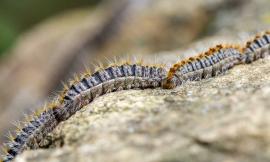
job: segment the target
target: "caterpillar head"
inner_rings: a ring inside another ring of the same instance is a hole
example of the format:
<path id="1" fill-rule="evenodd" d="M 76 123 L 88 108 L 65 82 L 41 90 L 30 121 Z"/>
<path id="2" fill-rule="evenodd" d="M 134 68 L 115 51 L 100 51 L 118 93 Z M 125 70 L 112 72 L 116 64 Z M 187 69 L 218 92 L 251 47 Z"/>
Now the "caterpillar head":
<path id="1" fill-rule="evenodd" d="M 161 84 L 162 88 L 167 89 L 172 89 L 176 87 L 177 85 L 177 80 L 175 76 L 173 76 L 173 77 L 169 79 L 167 78 L 163 78 Z"/>

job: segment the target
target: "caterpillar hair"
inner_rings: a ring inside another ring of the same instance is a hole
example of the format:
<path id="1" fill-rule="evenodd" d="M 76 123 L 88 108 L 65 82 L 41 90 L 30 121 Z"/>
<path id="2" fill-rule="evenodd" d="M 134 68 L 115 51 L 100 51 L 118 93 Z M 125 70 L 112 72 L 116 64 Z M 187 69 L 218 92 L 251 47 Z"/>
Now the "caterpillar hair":
<path id="1" fill-rule="evenodd" d="M 247 42 L 244 48 L 243 49 L 244 56 L 245 56 L 243 60 L 244 63 L 250 63 L 260 58 L 264 58 L 267 55 L 269 55 L 270 47 L 270 31 L 267 31 L 262 34 L 257 34 L 253 40 Z"/>
<path id="2" fill-rule="evenodd" d="M 68 85 L 64 85 L 64 89 L 50 104 L 46 105 L 41 109 L 28 118 L 24 125 L 18 128 L 15 136 L 9 135 L 9 141 L 5 145 L 3 158 L 2 162 L 11 162 L 15 157 L 26 149 L 35 149 L 39 148 L 44 137 L 49 133 L 61 122 L 66 120 L 74 114 L 84 106 L 90 103 L 96 98 L 107 93 L 123 90 L 134 89 L 156 88 L 161 87 L 166 89 L 170 89 L 184 84 L 190 81 L 197 81 L 220 75 L 225 73 L 236 65 L 250 63 L 258 59 L 270 54 L 270 31 L 267 31 L 262 34 L 257 35 L 253 40 L 247 42 L 244 46 L 234 45 L 217 45 L 207 51 L 196 56 L 185 59 L 171 66 L 168 72 L 166 70 L 163 66 L 151 65 L 143 65 L 141 62 L 132 64 L 128 62 L 120 64 L 113 64 L 105 68 L 100 68 L 93 73 L 87 72 L 79 76 L 75 76 L 73 80 Z"/>
<path id="3" fill-rule="evenodd" d="M 52 103 L 45 107 L 41 113 L 37 113 L 17 132 L 15 137 L 10 136 L 10 141 L 6 145 L 5 154 L 2 161 L 6 162 L 11 161 L 18 154 L 27 148 L 35 149 L 39 147 L 43 138 L 50 132 L 61 122 L 67 119 L 77 111 L 92 101 L 97 97 L 104 94 L 115 91 L 132 89 L 136 88 L 140 89 L 151 88 L 156 88 L 161 86 L 161 82 L 166 76 L 166 70 L 161 66 L 156 66 L 142 65 L 141 63 L 135 64 L 125 63 L 121 65 L 113 65 L 103 69 L 98 70 L 92 74 L 88 72 L 79 77 L 75 77 L 74 81 L 70 82 L 69 86 L 65 86 L 63 91 Z"/>
<path id="4" fill-rule="evenodd" d="M 205 79 L 216 76 L 220 74 L 224 74 L 227 70 L 231 68 L 235 65 L 240 63 L 242 57 L 241 50 L 239 46 L 225 45 L 217 45 L 216 47 L 212 48 L 205 52 L 194 57 L 190 57 L 175 64 L 171 67 L 167 75 L 167 79 L 163 81 L 163 88 L 170 89 L 183 84 L 189 81 L 197 81 L 203 79 Z"/>

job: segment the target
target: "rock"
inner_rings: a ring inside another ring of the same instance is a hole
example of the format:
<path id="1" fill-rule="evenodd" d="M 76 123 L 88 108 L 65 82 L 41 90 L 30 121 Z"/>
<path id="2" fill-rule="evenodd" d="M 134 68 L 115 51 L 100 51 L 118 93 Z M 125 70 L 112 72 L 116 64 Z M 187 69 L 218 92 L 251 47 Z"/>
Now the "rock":
<path id="1" fill-rule="evenodd" d="M 89 160 L 98 161 L 220 161 L 269 161 L 269 151 L 268 105 L 269 90 L 268 79 L 269 60 L 261 60 L 253 64 L 238 66 L 227 74 L 216 78 L 186 85 L 173 90 L 136 90 L 119 92 L 100 97 L 69 120 L 63 123 L 45 140 L 44 148 L 51 148 L 44 150 L 28 151 L 19 156 L 16 160 L 39 161 L 83 161 Z M 0 129 L 3 135 L 10 126 L 10 120 L 17 120 L 27 110 L 35 108 L 37 104 L 43 101 L 52 92 L 57 90 L 60 84 L 67 76 L 83 66 L 85 57 L 79 57 L 76 63 L 73 58 L 79 53 L 92 53 L 86 57 L 93 59 L 93 54 L 98 54 L 102 56 L 100 60 L 104 61 L 104 56 L 119 55 L 123 53 L 139 53 L 144 54 L 176 49 L 177 52 L 164 52 L 157 55 L 158 62 L 163 61 L 169 65 L 189 55 L 185 50 L 177 51 L 181 47 L 210 35 L 214 43 L 234 42 L 239 39 L 239 34 L 262 29 L 269 26 L 268 0 L 249 1 L 217 0 L 193 0 L 181 3 L 177 0 L 150 0 L 148 5 L 136 6 L 140 8 L 130 16 L 128 20 L 121 22 L 121 27 L 117 33 L 112 32 L 114 37 L 106 38 L 102 44 L 96 43 L 97 48 L 84 48 L 86 37 L 94 38 L 98 30 L 105 26 L 110 18 L 110 10 L 101 9 L 68 15 L 48 21 L 32 30 L 18 41 L 17 45 L 13 50 L 9 60 L 2 61 L 0 72 L 0 102 L 1 108 Z M 211 46 L 203 43 L 198 46 L 206 49 Z M 154 63 L 152 54 L 143 57 L 150 57 L 149 62 Z M 197 51 L 193 43 L 189 49 Z M 230 39 L 224 39 L 226 35 Z"/>
<path id="2" fill-rule="evenodd" d="M 66 121 L 61 123 L 47 138 L 46 150 L 38 150 L 26 151 L 16 158 L 16 162 L 26 161 L 30 162 L 61 161 L 69 162 L 78 161 L 90 161 L 101 162 L 105 161 L 130 162 L 140 161 L 149 162 L 189 161 L 212 162 L 251 162 L 256 161 L 265 162 L 270 161 L 270 103 L 269 99 L 270 95 L 270 59 L 266 58 L 247 65 L 236 66 L 224 75 L 202 81 L 189 83 L 171 90 L 155 89 L 121 91 L 101 96 Z"/>
<path id="3" fill-rule="evenodd" d="M 148 5 L 129 19 L 123 22 L 123 27 L 117 36 L 112 38 L 112 40 L 107 42 L 103 48 L 99 52 L 107 56 L 123 54 L 134 54 L 138 53 L 143 54 L 154 54 L 161 51 L 171 50 L 183 48 L 196 40 L 211 36 L 230 36 L 234 35 L 242 39 L 247 39 L 247 32 L 256 32 L 269 28 L 270 20 L 268 5 L 268 0 L 258 0 L 254 1 L 250 0 L 193 0 L 185 1 L 184 3 L 177 0 L 148 0 Z"/>
<path id="4" fill-rule="evenodd" d="M 127 5 L 123 0 L 117 4 L 103 3 L 94 10 L 89 8 L 85 9 L 78 9 L 55 17 L 41 23 L 24 35 L 17 41 L 17 45 L 11 50 L 9 55 L 0 63 L 0 87 L 1 91 L 0 96 L 0 133 L 12 129 L 11 122 L 21 120 L 24 113 L 30 112 L 36 110 L 52 92 L 58 91 L 62 81 L 66 81 L 75 71 L 80 71 L 84 68 L 83 63 L 77 60 L 88 60 L 96 58 L 95 48 L 102 45 L 104 41 L 116 32 L 118 27 L 119 21 L 125 17 L 125 9 Z M 2 142 L 3 134 L 1 133 L 0 142 Z M 74 67 L 74 64 L 80 65 L 80 67 Z"/>
<path id="5" fill-rule="evenodd" d="M 118 1 L 115 4 L 113 0 L 109 0 L 95 9 L 79 9 L 50 19 L 43 22 L 27 32 L 18 40 L 16 46 L 11 50 L 11 54 L 5 59 L 1 60 L 0 65 L 0 132 L 6 132 L 13 128 L 10 123 L 10 117 L 13 121 L 22 119 L 24 113 L 30 112 L 38 108 L 47 98 L 60 89 L 61 85 L 61 81 L 65 81 L 70 78 L 73 74 L 83 70 L 85 64 L 92 64 L 97 60 L 101 62 L 106 62 L 105 57 L 110 58 L 114 56 L 128 53 L 133 55 L 138 53 L 141 54 L 154 53 L 166 50 L 171 50 L 178 49 L 191 43 L 195 40 L 215 35 L 218 39 L 222 36 L 234 36 L 239 40 L 238 33 L 258 30 L 269 26 L 268 0 L 261 0 L 251 1 L 241 0 L 237 1 L 229 0 L 190 0 L 182 4 L 177 0 L 150 0 L 144 1 L 133 0 L 129 1 L 132 7 L 127 7 Z M 168 57 L 164 61 L 173 63 L 178 59 L 183 57 L 184 53 L 179 53 L 179 57 L 170 58 L 165 55 L 161 58 Z M 0 142 L 3 141 L 3 135 L 0 135 Z M 226 42 L 223 38 L 219 43 Z M 122 14 L 119 14 L 119 7 Z"/>

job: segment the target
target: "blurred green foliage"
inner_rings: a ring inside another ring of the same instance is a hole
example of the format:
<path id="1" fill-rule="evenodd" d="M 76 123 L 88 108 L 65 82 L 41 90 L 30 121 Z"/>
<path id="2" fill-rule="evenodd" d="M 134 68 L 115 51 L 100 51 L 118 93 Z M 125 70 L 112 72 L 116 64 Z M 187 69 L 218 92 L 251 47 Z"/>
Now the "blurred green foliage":
<path id="1" fill-rule="evenodd" d="M 28 29 L 33 25 L 48 17 L 56 14 L 68 9 L 83 7 L 92 6 L 97 4 L 100 0 L 0 0 L 0 56 L 10 47 L 11 47 L 14 42 L 20 33 Z"/>

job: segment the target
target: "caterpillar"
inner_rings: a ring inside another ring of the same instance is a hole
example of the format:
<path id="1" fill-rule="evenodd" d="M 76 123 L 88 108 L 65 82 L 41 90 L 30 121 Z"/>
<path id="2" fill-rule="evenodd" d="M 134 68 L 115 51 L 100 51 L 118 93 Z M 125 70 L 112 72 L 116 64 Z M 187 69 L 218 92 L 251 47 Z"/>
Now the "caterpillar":
<path id="1" fill-rule="evenodd" d="M 112 65 L 104 69 L 100 69 L 93 73 L 87 72 L 80 77 L 82 78 L 76 77 L 68 86 L 64 86 L 64 91 L 60 93 L 59 97 L 50 104 L 41 112 L 34 115 L 27 123 L 24 127 L 20 129 L 15 137 L 11 137 L 11 141 L 7 145 L 6 154 L 3 158 L 4 162 L 11 161 L 18 154 L 27 148 L 35 149 L 38 148 L 40 143 L 45 135 L 52 131 L 60 122 L 66 120 L 78 110 L 92 101 L 97 97 L 104 94 L 115 91 L 132 89 L 137 88 L 141 89 L 161 87 L 161 80 L 166 77 L 166 71 L 162 66 L 152 65 L 142 65 L 142 63 L 131 64 L 127 62 L 120 65 Z"/>
<path id="2" fill-rule="evenodd" d="M 194 57 L 190 57 L 175 64 L 171 67 L 168 73 L 167 78 L 163 84 L 164 88 L 170 89 L 183 84 L 189 81 L 197 81 L 203 79 L 205 79 L 226 73 L 225 72 L 229 69 L 240 62 L 241 58 L 241 50 L 239 46 L 225 45 L 218 45 L 215 47 L 210 49 L 204 53 L 198 55 Z"/>
<path id="3" fill-rule="evenodd" d="M 250 63 L 260 58 L 264 58 L 267 55 L 269 55 L 270 47 L 270 31 L 267 31 L 262 34 L 257 34 L 254 39 L 253 39 L 250 41 L 248 41 L 243 49 L 244 56 L 243 61 L 245 63 Z"/>
<path id="4" fill-rule="evenodd" d="M 162 82 L 163 88 L 170 89 L 183 84 L 189 81 L 195 81 L 208 78 L 217 76 L 223 74 L 236 65 L 241 64 L 250 63 L 260 58 L 263 58 L 270 53 L 270 31 L 267 31 L 262 34 L 257 34 L 254 39 L 246 43 L 244 47 L 242 47 L 239 45 L 223 45 L 221 44 L 217 45 L 213 48 L 209 48 L 209 50 L 196 56 L 187 58 L 173 65 L 169 70 L 166 79 Z"/>
<path id="5" fill-rule="evenodd" d="M 190 81 L 197 81 L 220 75 L 225 73 L 236 65 L 250 63 L 260 58 L 263 58 L 270 53 L 270 32 L 266 31 L 265 33 L 258 35 L 252 40 L 247 42 L 244 46 L 234 45 L 217 45 L 207 51 L 196 56 L 185 59 L 171 66 L 168 72 L 164 66 L 154 65 L 145 65 L 141 62 L 135 63 L 126 62 L 121 64 L 113 64 L 105 68 L 101 68 L 92 73 L 88 70 L 80 76 L 75 76 L 74 80 L 69 83 L 69 85 L 64 85 L 64 89 L 62 91 L 50 104 L 46 105 L 29 118 L 24 126 L 18 129 L 15 138 L 11 134 L 4 150 L 3 158 L 0 162 L 11 162 L 15 157 L 26 149 L 36 149 L 40 147 L 40 144 L 46 135 L 52 131 L 59 123 L 66 120 L 84 106 L 90 103 L 96 98 L 107 93 L 123 90 L 134 89 L 159 88 L 170 89 L 184 84 Z"/>

